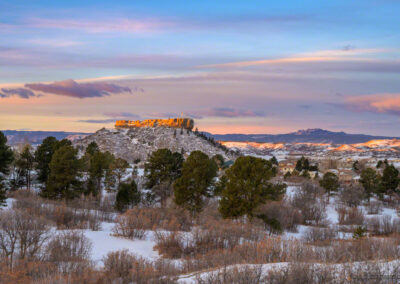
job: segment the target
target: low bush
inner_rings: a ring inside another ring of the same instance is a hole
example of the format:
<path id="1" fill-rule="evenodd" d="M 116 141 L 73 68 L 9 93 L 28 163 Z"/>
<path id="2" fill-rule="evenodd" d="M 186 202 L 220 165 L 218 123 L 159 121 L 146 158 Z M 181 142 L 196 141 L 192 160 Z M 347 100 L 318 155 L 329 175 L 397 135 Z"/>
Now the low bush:
<path id="1" fill-rule="evenodd" d="M 338 221 L 340 225 L 363 225 L 365 219 L 364 214 L 362 210 L 354 207 L 350 208 L 344 206 L 340 206 L 336 208 L 336 210 L 338 214 Z"/>

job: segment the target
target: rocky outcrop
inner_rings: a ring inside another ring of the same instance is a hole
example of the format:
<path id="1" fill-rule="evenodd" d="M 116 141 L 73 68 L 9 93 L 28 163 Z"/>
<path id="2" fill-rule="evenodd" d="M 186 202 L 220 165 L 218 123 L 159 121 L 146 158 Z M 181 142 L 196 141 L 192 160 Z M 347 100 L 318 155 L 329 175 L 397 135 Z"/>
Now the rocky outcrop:
<path id="1" fill-rule="evenodd" d="M 226 160 L 235 159 L 238 155 L 217 143 L 207 140 L 205 137 L 190 131 L 167 127 L 133 127 L 131 128 L 101 129 L 95 133 L 79 140 L 73 141 L 73 145 L 82 151 L 84 151 L 89 143 L 96 142 L 102 151 L 109 151 L 118 157 L 123 158 L 132 163 L 134 161 L 138 159 L 142 161 L 146 160 L 149 154 L 158 149 L 165 148 L 188 155 L 191 151 L 199 150 L 211 157 L 216 154 L 221 154 Z"/>
<path id="2" fill-rule="evenodd" d="M 150 119 L 141 121 L 139 120 L 134 121 L 126 120 L 117 120 L 115 126 L 117 128 L 130 128 L 151 127 L 163 127 L 178 128 L 182 128 L 192 130 L 194 126 L 194 122 L 193 119 L 187 118 L 171 118 L 169 119 Z"/>

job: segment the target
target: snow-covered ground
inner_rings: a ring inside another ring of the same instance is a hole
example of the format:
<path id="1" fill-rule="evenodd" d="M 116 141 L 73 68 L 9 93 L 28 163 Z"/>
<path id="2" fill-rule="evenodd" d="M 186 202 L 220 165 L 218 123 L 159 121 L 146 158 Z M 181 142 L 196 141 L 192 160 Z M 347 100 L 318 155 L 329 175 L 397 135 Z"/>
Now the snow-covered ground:
<path id="1" fill-rule="evenodd" d="M 112 230 L 114 226 L 114 223 L 109 223 L 103 222 L 101 225 L 101 230 L 98 231 L 84 230 L 84 234 L 92 243 L 92 259 L 97 265 L 102 266 L 102 259 L 110 252 L 121 250 L 127 250 L 135 255 L 143 257 L 150 260 L 153 260 L 159 257 L 157 251 L 152 250 L 155 245 L 153 233 L 151 231 L 146 234 L 146 238 L 143 240 L 132 239 L 134 240 L 113 236 Z"/>

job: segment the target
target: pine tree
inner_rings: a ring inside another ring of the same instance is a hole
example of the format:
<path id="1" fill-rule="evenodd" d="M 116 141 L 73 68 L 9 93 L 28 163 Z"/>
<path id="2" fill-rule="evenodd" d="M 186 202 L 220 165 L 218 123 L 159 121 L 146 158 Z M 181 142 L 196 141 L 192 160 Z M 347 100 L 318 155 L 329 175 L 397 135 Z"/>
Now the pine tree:
<path id="1" fill-rule="evenodd" d="M 51 136 L 50 136 L 46 138 L 45 138 L 35 152 L 35 157 L 36 167 L 35 167 L 38 173 L 38 178 L 37 176 L 38 181 L 44 183 L 46 182 L 49 175 L 49 166 L 52 156 L 53 155 L 56 148 L 56 146 L 58 142 L 56 138 Z"/>
<path id="2" fill-rule="evenodd" d="M 339 187 L 340 186 L 338 176 L 331 172 L 328 172 L 324 174 L 322 179 L 319 183 L 321 187 L 322 187 L 327 191 L 328 195 L 328 202 L 332 191 L 337 191 Z"/>
<path id="3" fill-rule="evenodd" d="M 9 167 L 13 160 L 14 156 L 12 151 L 8 145 L 7 144 L 7 139 L 5 135 L 0 131 L 0 206 L 5 205 L 6 195 L 4 182 L 4 178 L 3 176 L 9 173 Z"/>
<path id="4" fill-rule="evenodd" d="M 182 154 L 176 152 L 172 153 L 169 149 L 159 149 L 150 155 L 146 164 L 145 165 L 145 172 L 146 182 L 145 186 L 149 189 L 151 189 L 152 193 L 157 201 L 161 201 L 160 202 L 163 207 L 167 198 L 171 195 L 172 191 L 172 185 L 175 180 L 181 175 L 181 170 L 183 162 L 183 158 Z"/>
<path id="5" fill-rule="evenodd" d="M 371 168 L 367 168 L 362 170 L 359 181 L 362 185 L 365 190 L 367 197 L 369 203 L 370 200 L 370 196 L 371 198 L 372 193 L 379 193 L 380 187 L 380 178 L 379 174 L 373 169 Z"/>
<path id="6" fill-rule="evenodd" d="M 193 151 L 183 164 L 181 177 L 176 180 L 174 184 L 174 200 L 176 204 L 190 211 L 194 215 L 198 214 L 202 210 L 204 203 L 204 198 L 211 195 L 213 180 L 215 178 L 217 171 L 217 167 L 216 163 L 201 151 Z"/>
<path id="7" fill-rule="evenodd" d="M 221 193 L 221 199 L 219 205 L 219 210 L 224 218 L 237 218 L 246 215 L 252 218 L 254 210 L 260 205 L 264 203 L 268 200 L 277 200 L 281 198 L 285 192 L 286 184 L 272 184 L 269 180 L 275 176 L 276 172 L 271 162 L 263 159 L 250 156 L 246 156 L 244 157 L 239 157 L 231 167 L 226 172 L 226 184 Z"/>
<path id="8" fill-rule="evenodd" d="M 53 155 L 52 159 L 49 165 L 50 169 L 50 174 L 46 183 L 46 187 L 42 190 L 41 195 L 44 197 L 54 199 L 71 199 L 77 196 L 81 193 L 81 184 L 78 178 L 79 173 L 80 169 L 80 163 L 77 157 L 77 150 L 68 144 L 57 149 Z"/>
<path id="9" fill-rule="evenodd" d="M 386 165 L 385 169 L 383 170 L 382 181 L 382 189 L 385 194 L 389 191 L 396 191 L 400 181 L 399 176 L 399 171 L 392 165 Z"/>
<path id="10" fill-rule="evenodd" d="M 29 144 L 25 146 L 24 147 L 20 155 L 18 161 L 19 159 L 18 163 L 23 174 L 25 178 L 25 183 L 28 190 L 30 190 L 31 182 L 31 171 L 33 170 L 34 162 L 34 156 L 32 153 L 32 148 Z"/>
<path id="11" fill-rule="evenodd" d="M 120 183 L 116 197 L 116 201 L 115 206 L 117 210 L 121 212 L 124 211 L 130 207 L 136 205 L 140 202 L 141 198 L 141 194 L 138 190 L 135 181 L 130 182 L 132 183 Z"/>

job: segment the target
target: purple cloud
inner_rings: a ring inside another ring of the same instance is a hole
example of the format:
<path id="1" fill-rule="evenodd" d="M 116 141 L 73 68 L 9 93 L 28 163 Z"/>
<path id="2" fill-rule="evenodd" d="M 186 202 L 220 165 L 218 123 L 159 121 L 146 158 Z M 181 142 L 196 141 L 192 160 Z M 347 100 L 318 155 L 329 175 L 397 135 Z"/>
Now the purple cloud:
<path id="1" fill-rule="evenodd" d="M 139 119 L 140 117 L 139 115 L 129 112 L 107 112 L 103 115 L 113 118 L 132 118 Z"/>
<path id="2" fill-rule="evenodd" d="M 39 83 L 29 84 L 25 84 L 25 87 L 36 91 L 40 91 L 48 93 L 76 98 L 84 98 L 101 97 L 108 96 L 112 94 L 127 92 L 132 93 L 132 90 L 128 87 L 124 87 L 113 84 L 103 82 L 83 83 L 78 83 L 73 80 L 66 80 L 64 81 L 60 81 L 48 84 Z"/>
<path id="3" fill-rule="evenodd" d="M 24 99 L 28 99 L 32 97 L 39 97 L 42 95 L 36 95 L 35 93 L 30 90 L 23 88 L 2 88 L 0 93 L 0 97 L 3 98 L 7 98 L 13 96 L 17 96 Z"/>
<path id="4" fill-rule="evenodd" d="M 212 108 L 212 109 L 197 111 L 192 114 L 194 115 L 201 116 L 222 117 L 228 118 L 243 117 L 264 117 L 265 115 L 264 113 L 260 112 L 256 112 L 249 110 L 238 109 L 232 108 Z"/>

